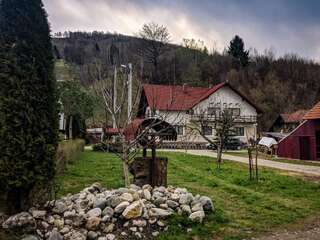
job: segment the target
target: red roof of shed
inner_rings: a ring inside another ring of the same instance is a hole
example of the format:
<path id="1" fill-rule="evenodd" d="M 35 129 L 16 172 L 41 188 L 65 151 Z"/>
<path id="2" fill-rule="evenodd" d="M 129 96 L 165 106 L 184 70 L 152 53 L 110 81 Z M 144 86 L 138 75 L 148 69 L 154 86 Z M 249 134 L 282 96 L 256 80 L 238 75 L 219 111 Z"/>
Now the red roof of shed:
<path id="1" fill-rule="evenodd" d="M 209 96 L 223 87 L 227 86 L 229 87 L 238 94 L 258 111 L 259 114 L 262 111 L 256 106 L 242 94 L 231 86 L 228 82 L 223 82 L 210 88 L 206 88 L 174 85 L 176 86 L 169 85 L 143 84 L 143 90 L 148 101 L 148 105 L 157 109 L 158 110 L 169 110 L 174 111 L 188 110 L 195 106 L 195 105 L 209 97 Z"/>
<path id="2" fill-rule="evenodd" d="M 285 123 L 297 123 L 302 122 L 302 121 L 304 117 L 307 112 L 307 110 L 306 110 L 300 109 L 302 110 L 298 110 L 292 113 L 286 113 L 280 114 L 280 115 Z"/>
<path id="3" fill-rule="evenodd" d="M 320 119 L 320 102 L 318 102 L 303 118 L 303 119 L 308 120 Z"/>

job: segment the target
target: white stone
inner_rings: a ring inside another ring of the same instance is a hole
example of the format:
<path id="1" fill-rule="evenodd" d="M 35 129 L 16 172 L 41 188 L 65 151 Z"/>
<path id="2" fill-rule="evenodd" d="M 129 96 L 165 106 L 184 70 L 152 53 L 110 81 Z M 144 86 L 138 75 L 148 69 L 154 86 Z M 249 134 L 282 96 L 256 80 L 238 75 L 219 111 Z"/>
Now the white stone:
<path id="1" fill-rule="evenodd" d="M 90 217 L 100 217 L 102 212 L 103 211 L 99 208 L 95 208 L 90 210 L 87 212 L 87 215 Z"/>
<path id="2" fill-rule="evenodd" d="M 130 204 L 130 203 L 126 201 L 121 203 L 114 209 L 115 214 L 116 213 L 122 213 Z"/>
<path id="3" fill-rule="evenodd" d="M 148 189 L 144 189 L 143 192 L 144 197 L 146 200 L 150 200 L 151 198 L 151 194 L 149 190 Z"/>
<path id="4" fill-rule="evenodd" d="M 146 220 L 140 219 L 136 220 L 133 220 L 132 222 L 133 226 L 141 227 L 145 227 L 147 224 Z"/>
<path id="5" fill-rule="evenodd" d="M 170 210 L 167 210 L 159 208 L 153 208 L 149 210 L 149 216 L 153 217 L 157 217 L 162 218 L 172 215 L 174 213 Z"/>
<path id="6" fill-rule="evenodd" d="M 189 219 L 193 221 L 197 221 L 201 223 L 203 220 L 205 216 L 205 215 L 204 211 L 199 211 L 195 212 L 191 214 L 190 213 Z"/>
<path id="7" fill-rule="evenodd" d="M 133 198 L 132 194 L 128 193 L 123 193 L 120 197 L 122 200 L 130 203 L 133 202 L 134 199 Z"/>

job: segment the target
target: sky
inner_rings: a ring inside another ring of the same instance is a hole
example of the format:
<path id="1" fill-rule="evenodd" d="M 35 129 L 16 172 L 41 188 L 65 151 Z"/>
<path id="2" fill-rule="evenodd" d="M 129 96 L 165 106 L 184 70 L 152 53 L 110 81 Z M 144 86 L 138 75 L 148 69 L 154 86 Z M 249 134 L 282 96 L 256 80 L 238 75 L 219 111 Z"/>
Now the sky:
<path id="1" fill-rule="evenodd" d="M 115 32 L 127 35 L 136 35 L 145 23 L 154 22 L 167 27 L 171 36 L 171 42 L 181 44 L 183 38 L 191 38 L 203 40 L 209 50 L 215 49 L 221 52 L 227 47 L 231 39 L 237 34 L 244 40 L 246 49 L 257 49 L 261 54 L 266 50 L 272 50 L 276 56 L 295 53 L 303 57 L 315 60 L 320 62 L 320 0 L 315 0 L 42 0 L 48 13 L 50 23 L 53 32 L 58 32 L 82 30 L 89 31 L 104 31 Z"/>

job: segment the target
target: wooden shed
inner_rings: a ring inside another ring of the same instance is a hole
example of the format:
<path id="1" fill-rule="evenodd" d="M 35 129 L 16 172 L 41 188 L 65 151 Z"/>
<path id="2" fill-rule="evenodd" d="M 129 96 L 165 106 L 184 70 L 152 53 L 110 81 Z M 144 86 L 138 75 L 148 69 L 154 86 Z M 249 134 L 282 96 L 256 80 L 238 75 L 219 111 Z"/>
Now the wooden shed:
<path id="1" fill-rule="evenodd" d="M 320 159 L 320 102 L 312 108 L 303 118 L 303 122 L 296 128 L 286 137 L 279 141 L 278 148 L 278 156 L 280 157 L 296 159 L 307 160 L 316 160 Z"/>

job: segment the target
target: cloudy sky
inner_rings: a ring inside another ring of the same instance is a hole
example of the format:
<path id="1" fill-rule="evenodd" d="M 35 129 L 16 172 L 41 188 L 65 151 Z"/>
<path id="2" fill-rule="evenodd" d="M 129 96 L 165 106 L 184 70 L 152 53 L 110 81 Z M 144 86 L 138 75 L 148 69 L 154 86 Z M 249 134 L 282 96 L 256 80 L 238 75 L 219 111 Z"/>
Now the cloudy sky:
<path id="1" fill-rule="evenodd" d="M 69 30 L 85 30 L 90 31 L 94 30 L 114 32 L 130 35 L 136 34 L 144 23 L 153 22 L 167 26 L 171 35 L 172 43 L 181 43 L 183 38 L 193 38 L 203 40 L 209 49 L 215 48 L 221 51 L 227 46 L 231 38 L 236 34 L 240 35 L 244 40 L 247 48 L 255 48 L 262 53 L 266 49 L 272 49 L 277 56 L 289 53 L 297 53 L 302 56 L 320 61 L 320 0 L 314 0 L 195 0 L 43 0 L 48 13 L 53 32 Z"/>

